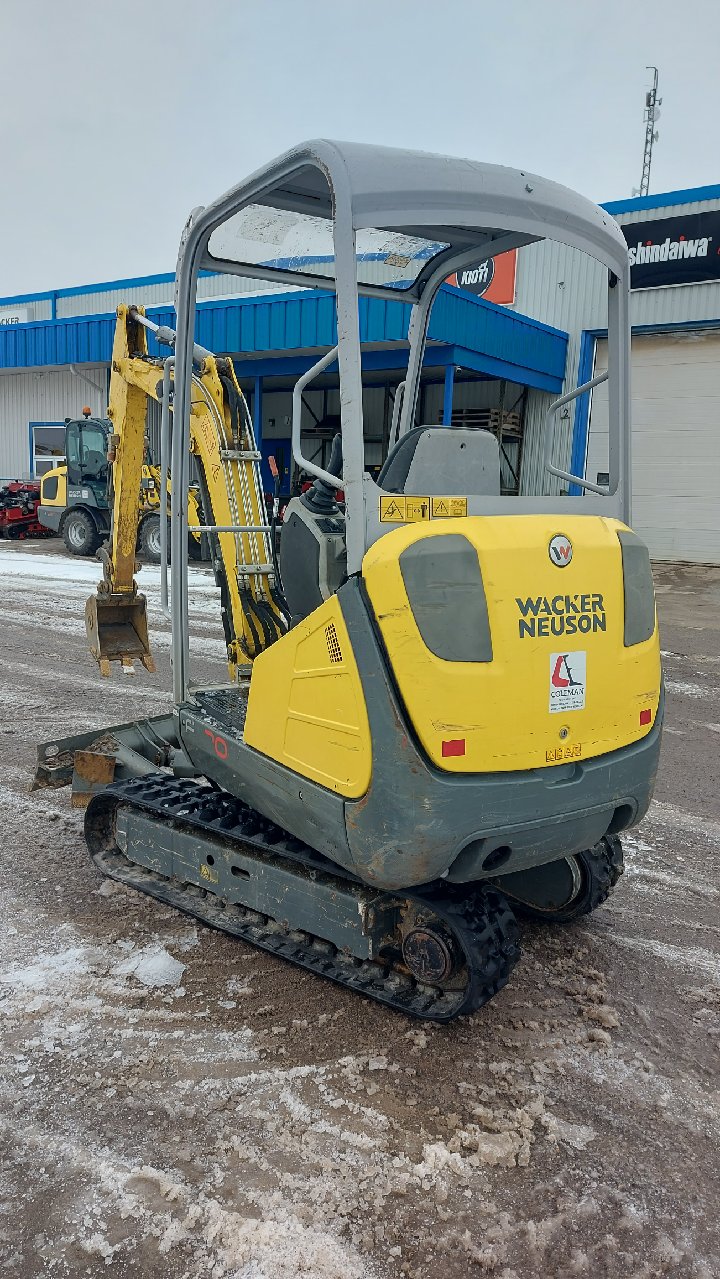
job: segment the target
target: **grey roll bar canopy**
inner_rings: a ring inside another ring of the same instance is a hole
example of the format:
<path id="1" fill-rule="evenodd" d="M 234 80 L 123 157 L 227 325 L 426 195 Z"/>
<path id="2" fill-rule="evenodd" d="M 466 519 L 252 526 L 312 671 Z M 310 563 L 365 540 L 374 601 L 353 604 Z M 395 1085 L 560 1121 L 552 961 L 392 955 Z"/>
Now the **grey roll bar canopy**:
<path id="1" fill-rule="evenodd" d="M 174 697 L 179 703 L 188 689 L 187 509 L 189 421 L 197 279 L 200 269 L 249 276 L 291 286 L 333 288 L 337 296 L 337 358 L 339 367 L 348 573 L 359 572 L 366 548 L 386 530 L 379 524 L 377 487 L 364 471 L 361 359 L 358 296 L 364 294 L 411 302 L 408 366 L 398 428 L 401 435 L 413 425 L 431 303 L 445 278 L 461 267 L 544 238 L 555 239 L 597 258 L 609 271 L 608 322 L 610 445 L 609 493 L 563 499 L 563 509 L 629 517 L 629 265 L 623 233 L 608 213 L 573 191 L 529 172 L 452 157 L 362 144 L 317 140 L 297 146 L 205 207 L 193 211 L 183 232 L 176 273 L 177 328 L 172 456 L 172 593 Z M 470 514 L 555 509 L 552 498 L 473 498 L 468 507 Z"/>

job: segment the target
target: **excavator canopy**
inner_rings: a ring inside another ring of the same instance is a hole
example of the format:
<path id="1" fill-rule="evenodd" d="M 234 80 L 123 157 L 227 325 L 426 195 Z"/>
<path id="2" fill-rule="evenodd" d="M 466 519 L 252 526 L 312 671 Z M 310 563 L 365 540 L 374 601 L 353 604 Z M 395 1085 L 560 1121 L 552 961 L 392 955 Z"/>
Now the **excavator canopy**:
<path id="1" fill-rule="evenodd" d="M 570 399 L 608 380 L 608 484 L 599 485 L 564 470 L 552 461 L 553 414 L 567 399 L 550 406 L 545 426 L 546 456 L 539 486 L 516 495 L 467 492 L 466 515 L 544 514 L 558 510 L 558 478 L 570 487 L 561 505 L 566 513 L 630 519 L 628 256 L 622 231 L 607 212 L 569 189 L 529 172 L 455 157 L 319 139 L 294 148 L 190 216 L 181 241 L 176 278 L 177 325 L 172 471 L 181 492 L 187 480 L 198 276 L 201 270 L 240 275 L 291 287 L 331 289 L 336 293 L 337 345 L 323 355 L 297 382 L 293 401 L 292 450 L 296 465 L 332 490 L 344 490 L 344 537 L 347 576 L 359 575 L 366 551 L 393 526 L 383 519 L 383 503 L 388 495 L 368 474 L 365 463 L 360 293 L 410 303 L 407 372 L 395 398 L 391 442 L 399 442 L 418 425 L 419 388 L 432 301 L 446 278 L 462 268 L 545 239 L 556 240 L 599 261 L 606 268 L 608 309 L 608 373 L 569 394 Z M 342 449 L 342 475 L 334 475 L 303 454 L 301 420 L 302 391 L 336 361 L 339 370 Z M 179 703 L 189 688 L 188 604 L 180 559 L 187 526 L 173 517 L 173 594 L 174 694 Z"/>
<path id="2" fill-rule="evenodd" d="M 474 263 L 493 242 L 512 240 L 511 248 L 543 238 L 556 239 L 591 253 L 619 276 L 627 270 L 627 249 L 621 231 L 610 215 L 577 193 L 527 171 L 437 154 L 317 139 L 298 146 L 227 193 L 202 212 L 202 222 L 215 221 L 206 242 L 204 267 L 247 273 L 299 274 L 304 284 L 333 285 L 337 272 L 336 249 L 333 239 L 333 218 L 340 224 L 347 218 L 354 232 L 358 290 L 365 292 L 402 291 L 407 299 L 419 299 L 438 265 L 449 275 L 469 252 Z M 227 215 L 240 196 L 244 207 Z"/>

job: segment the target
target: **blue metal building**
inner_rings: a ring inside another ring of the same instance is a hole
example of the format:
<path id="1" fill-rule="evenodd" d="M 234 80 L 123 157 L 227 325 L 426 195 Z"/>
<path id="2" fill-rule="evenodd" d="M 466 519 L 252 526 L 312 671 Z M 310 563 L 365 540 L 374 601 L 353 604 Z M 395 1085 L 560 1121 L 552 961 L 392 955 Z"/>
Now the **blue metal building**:
<path id="1" fill-rule="evenodd" d="M 105 410 L 116 301 L 143 303 L 157 323 L 174 324 L 173 306 L 152 304 L 172 291 L 172 276 L 158 276 L 0 300 L 0 478 L 41 473 L 61 455 L 62 422 L 88 403 L 95 414 Z M 450 423 L 451 418 L 508 425 L 506 444 L 506 482 L 511 488 L 519 472 L 523 416 L 530 396 L 545 400 L 560 392 L 565 378 L 567 333 L 450 287 L 443 287 L 433 309 L 423 375 L 421 413 L 423 421 Z M 259 285 L 263 292 L 221 298 L 210 296 L 199 304 L 196 337 L 202 345 L 233 358 L 243 386 L 249 396 L 264 456 L 274 452 L 284 458 L 287 484 L 290 477 L 289 419 L 291 385 L 336 339 L 334 294 L 315 290 L 274 291 Z M 365 391 L 364 408 L 367 464 L 379 465 L 386 444 L 394 392 L 406 366 L 409 305 L 401 301 L 362 298 L 360 314 Z M 315 454 L 321 460 L 334 431 L 338 414 L 337 375 L 330 372 L 306 394 L 303 433 L 318 442 Z M 201 281 L 207 293 L 218 288 L 218 276 Z"/>

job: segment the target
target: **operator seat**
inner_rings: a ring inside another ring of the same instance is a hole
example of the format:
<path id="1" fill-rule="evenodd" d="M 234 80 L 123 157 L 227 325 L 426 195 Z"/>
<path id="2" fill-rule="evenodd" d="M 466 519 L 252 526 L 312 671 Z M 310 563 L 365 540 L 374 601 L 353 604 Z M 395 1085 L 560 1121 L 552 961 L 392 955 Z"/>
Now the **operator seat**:
<path id="1" fill-rule="evenodd" d="M 483 429 L 418 426 L 401 437 L 390 452 L 378 476 L 378 485 L 384 492 L 402 494 L 465 496 L 498 496 L 500 492 L 500 458 L 498 441 L 492 433 Z"/>
<path id="2" fill-rule="evenodd" d="M 105 453 L 95 450 L 87 450 L 84 455 L 83 462 L 83 471 L 86 478 L 90 480 L 107 480 L 108 463 Z"/>
<path id="3" fill-rule="evenodd" d="M 388 493 L 428 495 L 468 496 L 500 494 L 500 465 L 498 440 L 488 430 L 421 426 L 403 435 L 389 454 L 378 476 L 378 487 Z M 305 617 L 336 591 L 346 576 L 345 515 L 337 504 L 333 486 L 317 477 L 310 489 L 300 497 L 292 499 L 286 509 L 280 543 L 280 567 L 284 593 L 289 606 L 293 625 Z M 341 435 L 334 437 L 331 457 L 327 469 L 331 475 L 342 476 L 342 456 Z"/>

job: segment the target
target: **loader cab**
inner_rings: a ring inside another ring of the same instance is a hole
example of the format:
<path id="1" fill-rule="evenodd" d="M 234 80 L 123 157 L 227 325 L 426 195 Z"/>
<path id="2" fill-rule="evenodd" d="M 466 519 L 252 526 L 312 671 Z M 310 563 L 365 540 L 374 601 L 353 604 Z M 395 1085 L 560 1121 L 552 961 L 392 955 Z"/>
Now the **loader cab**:
<path id="1" fill-rule="evenodd" d="M 67 463 L 67 497 L 68 505 L 79 502 L 102 509 L 107 509 L 108 453 L 108 438 L 112 428 L 109 419 L 92 418 L 88 409 L 81 419 L 67 419 L 65 429 L 65 448 Z"/>
<path id="2" fill-rule="evenodd" d="M 65 462 L 45 472 L 41 479 L 41 505 L 48 508 L 62 508 L 79 503 L 102 511 L 107 510 L 108 442 L 111 425 L 109 419 L 95 419 L 90 416 L 90 410 L 86 410 L 82 419 L 65 418 Z M 58 524 L 56 519 L 49 527 L 57 531 Z"/>
<path id="3" fill-rule="evenodd" d="M 41 479 L 41 497 L 38 513 L 39 523 L 49 531 L 62 537 L 69 553 L 81 556 L 93 556 L 109 529 L 108 482 L 108 439 L 112 428 L 109 419 L 92 418 L 90 408 L 85 408 L 81 419 L 65 419 L 65 463 L 46 472 Z"/>

